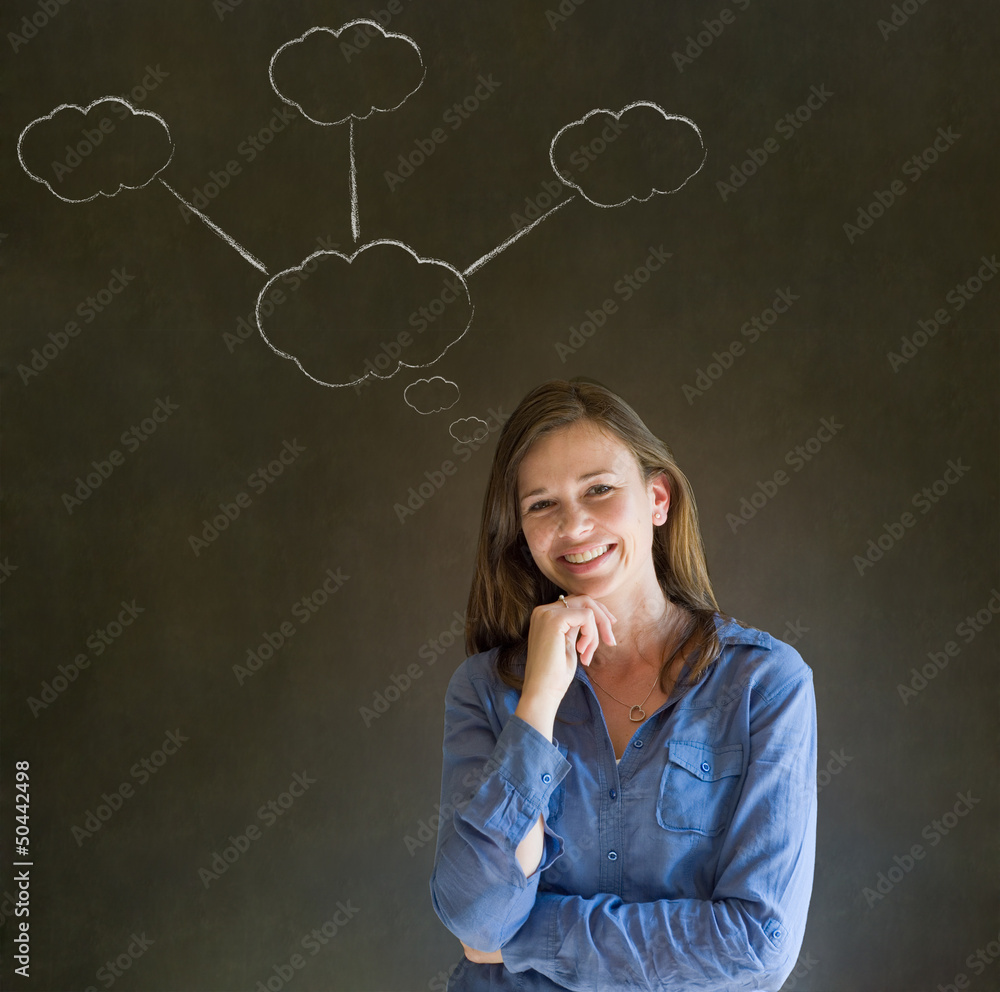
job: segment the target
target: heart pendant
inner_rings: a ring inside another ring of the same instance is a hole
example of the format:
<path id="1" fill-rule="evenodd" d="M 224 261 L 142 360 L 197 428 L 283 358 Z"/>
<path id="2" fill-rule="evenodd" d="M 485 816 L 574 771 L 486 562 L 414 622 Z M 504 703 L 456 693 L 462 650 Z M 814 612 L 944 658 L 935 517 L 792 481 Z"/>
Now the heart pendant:
<path id="1" fill-rule="evenodd" d="M 645 712 L 640 705 L 637 704 L 632 706 L 629 713 L 629 718 L 631 722 L 642 722 L 646 716 Z M 637 718 L 634 714 L 637 710 L 639 714 Z"/>

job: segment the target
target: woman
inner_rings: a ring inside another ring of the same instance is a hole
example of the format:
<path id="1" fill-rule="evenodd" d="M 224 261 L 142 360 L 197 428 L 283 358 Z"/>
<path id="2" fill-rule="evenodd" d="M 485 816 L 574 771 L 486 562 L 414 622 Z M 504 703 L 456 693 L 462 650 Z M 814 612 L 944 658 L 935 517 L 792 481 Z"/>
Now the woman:
<path id="1" fill-rule="evenodd" d="M 618 396 L 591 380 L 551 380 L 529 392 L 502 428 L 488 483 L 467 620 L 467 658 L 450 679 L 446 701 L 441 819 L 431 885 L 433 909 L 466 950 L 448 990 L 778 990 L 794 967 L 804 932 L 814 870 L 816 799 L 816 717 L 811 671 L 794 648 L 719 612 L 709 581 L 691 488 L 669 451 Z"/>

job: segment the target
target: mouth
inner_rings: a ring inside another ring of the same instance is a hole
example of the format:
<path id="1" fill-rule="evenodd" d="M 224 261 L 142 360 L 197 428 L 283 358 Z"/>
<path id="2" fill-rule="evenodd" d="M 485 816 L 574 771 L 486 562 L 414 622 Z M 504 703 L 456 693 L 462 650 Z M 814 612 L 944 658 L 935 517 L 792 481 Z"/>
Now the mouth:
<path id="1" fill-rule="evenodd" d="M 572 553 L 561 556 L 561 560 L 573 565 L 583 565 L 602 560 L 610 554 L 617 545 L 615 544 L 607 544 L 598 546 L 579 553 Z"/>

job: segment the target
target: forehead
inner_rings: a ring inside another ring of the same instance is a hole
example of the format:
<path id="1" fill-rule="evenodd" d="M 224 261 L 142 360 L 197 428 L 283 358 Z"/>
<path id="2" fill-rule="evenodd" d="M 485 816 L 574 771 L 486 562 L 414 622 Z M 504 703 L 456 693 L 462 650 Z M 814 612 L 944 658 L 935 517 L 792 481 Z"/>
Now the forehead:
<path id="1" fill-rule="evenodd" d="M 518 473 L 519 490 L 524 491 L 539 486 L 565 481 L 568 472 L 572 482 L 583 474 L 600 470 L 609 470 L 618 474 L 637 473 L 638 467 L 630 449 L 614 435 L 603 431 L 590 421 L 583 420 L 540 436 L 530 447 L 521 462 Z"/>

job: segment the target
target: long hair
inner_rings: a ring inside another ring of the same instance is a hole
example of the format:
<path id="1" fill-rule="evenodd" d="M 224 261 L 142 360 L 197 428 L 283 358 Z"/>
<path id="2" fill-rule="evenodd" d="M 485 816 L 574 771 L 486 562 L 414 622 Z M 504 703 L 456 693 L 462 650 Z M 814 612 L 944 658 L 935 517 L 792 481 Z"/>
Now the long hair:
<path id="1" fill-rule="evenodd" d="M 536 606 L 556 600 L 561 591 L 534 563 L 521 529 L 517 490 L 519 465 L 534 441 L 545 435 L 585 419 L 619 440 L 635 455 L 644 483 L 663 473 L 671 492 L 666 524 L 653 529 L 652 555 L 658 581 L 667 599 L 684 608 L 688 619 L 676 642 L 665 651 L 660 670 L 660 688 L 665 691 L 670 662 L 683 645 L 690 647 L 688 684 L 696 683 L 721 651 L 713 615 L 720 612 L 710 582 L 694 497 L 689 481 L 677 465 L 669 446 L 652 434 L 628 403 L 594 380 L 579 377 L 569 380 L 554 379 L 541 383 L 525 396 L 501 429 L 484 500 L 475 567 L 467 608 L 466 649 L 469 656 L 498 646 L 496 662 L 499 678 L 516 689 L 523 688 L 523 664 L 531 613 Z"/>

